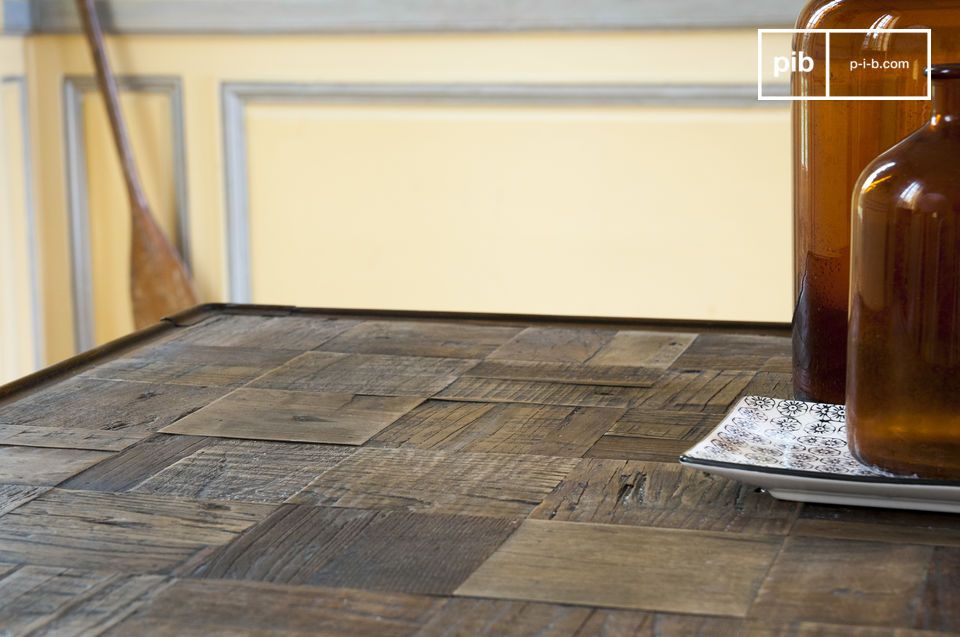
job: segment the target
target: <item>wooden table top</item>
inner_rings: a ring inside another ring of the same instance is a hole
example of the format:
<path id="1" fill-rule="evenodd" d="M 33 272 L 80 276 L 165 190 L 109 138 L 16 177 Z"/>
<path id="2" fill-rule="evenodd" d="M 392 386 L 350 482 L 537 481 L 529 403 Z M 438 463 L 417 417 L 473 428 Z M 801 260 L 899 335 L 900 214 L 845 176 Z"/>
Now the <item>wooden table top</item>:
<path id="1" fill-rule="evenodd" d="M 185 316 L 0 390 L 0 634 L 235 635 L 591 635 L 920 636 L 960 631 L 960 516 L 784 503 L 737 483 L 680 467 L 675 458 L 716 424 L 732 403 L 745 393 L 787 398 L 790 392 L 790 344 L 786 332 L 698 328 L 336 315 L 267 309 L 210 310 Z"/>

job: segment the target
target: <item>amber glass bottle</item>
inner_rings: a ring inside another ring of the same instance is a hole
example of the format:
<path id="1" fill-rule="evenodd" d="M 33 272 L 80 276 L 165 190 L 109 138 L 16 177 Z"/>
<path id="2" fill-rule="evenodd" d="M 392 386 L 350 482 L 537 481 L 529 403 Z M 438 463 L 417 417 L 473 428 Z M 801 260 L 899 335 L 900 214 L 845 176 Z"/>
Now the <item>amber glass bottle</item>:
<path id="1" fill-rule="evenodd" d="M 851 450 L 861 461 L 898 473 L 934 478 L 960 478 L 960 64 L 935 66 L 933 114 L 929 123 L 868 165 L 857 185 L 853 210 L 848 382 L 847 387 L 847 424 Z"/>
<path id="2" fill-rule="evenodd" d="M 794 148 L 795 286 L 797 301 L 794 317 L 794 381 L 797 398 L 840 404 L 844 399 L 849 287 L 850 231 L 850 199 L 859 174 L 877 155 L 923 124 L 930 114 L 928 101 L 840 101 L 795 101 L 794 116 Z M 922 39 L 859 34 L 831 36 L 831 95 L 871 95 L 912 94 L 918 84 L 925 93 L 923 71 L 926 66 L 926 46 Z M 797 28 L 809 29 L 932 28 L 934 63 L 960 59 L 960 0 L 814 0 L 802 11 Z M 847 72 L 847 61 L 863 58 L 911 61 L 912 75 L 878 72 Z M 818 68 L 824 68 L 825 41 L 822 35 L 804 34 L 797 37 L 793 48 L 815 59 Z M 825 72 L 809 74 L 794 73 L 794 95 L 823 95 Z"/>

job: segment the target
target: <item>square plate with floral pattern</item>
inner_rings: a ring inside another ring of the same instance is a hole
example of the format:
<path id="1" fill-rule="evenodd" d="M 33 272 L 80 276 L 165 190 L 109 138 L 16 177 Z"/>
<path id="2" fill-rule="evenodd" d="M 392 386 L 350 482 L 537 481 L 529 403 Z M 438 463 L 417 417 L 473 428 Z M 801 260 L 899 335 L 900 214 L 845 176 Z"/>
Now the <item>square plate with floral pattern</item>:
<path id="1" fill-rule="evenodd" d="M 715 429 L 679 459 L 686 465 L 762 488 L 776 498 L 795 501 L 950 512 L 960 512 L 960 482 L 931 480 L 895 475 L 862 464 L 851 455 L 847 447 L 844 406 L 748 396 L 741 400 Z"/>

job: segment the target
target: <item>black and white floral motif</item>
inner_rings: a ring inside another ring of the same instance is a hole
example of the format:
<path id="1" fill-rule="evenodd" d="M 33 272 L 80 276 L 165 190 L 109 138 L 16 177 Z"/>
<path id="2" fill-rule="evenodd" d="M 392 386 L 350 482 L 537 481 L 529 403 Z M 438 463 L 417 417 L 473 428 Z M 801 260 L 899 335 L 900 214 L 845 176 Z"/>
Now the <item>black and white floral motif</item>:
<path id="1" fill-rule="evenodd" d="M 764 411 L 776 408 L 776 400 L 768 397 L 749 396 L 744 398 L 744 404 L 749 407 Z"/>
<path id="2" fill-rule="evenodd" d="M 887 475 L 873 468 L 862 465 L 850 454 L 846 439 L 845 414 L 843 406 L 807 403 L 799 401 L 749 396 L 741 400 L 719 426 L 701 442 L 687 453 L 687 457 L 708 459 L 725 463 L 854 476 L 868 476 Z"/>

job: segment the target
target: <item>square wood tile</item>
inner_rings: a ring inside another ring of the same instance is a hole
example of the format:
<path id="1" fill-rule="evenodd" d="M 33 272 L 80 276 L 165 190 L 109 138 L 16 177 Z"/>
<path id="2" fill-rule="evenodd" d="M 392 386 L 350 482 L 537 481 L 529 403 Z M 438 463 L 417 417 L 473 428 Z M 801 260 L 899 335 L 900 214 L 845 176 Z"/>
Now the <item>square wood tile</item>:
<path id="1" fill-rule="evenodd" d="M 623 413 L 623 409 L 510 404 L 465 403 L 446 401 L 428 401 L 376 437 L 375 445 L 458 451 L 493 453 L 513 453 L 580 457 L 604 434 Z"/>
<path id="2" fill-rule="evenodd" d="M 313 393 L 278 390 L 241 388 L 220 400 L 163 429 L 164 433 L 174 433 L 249 439 L 359 445 L 418 405 L 423 400 L 418 397 L 391 397 L 358 395 L 341 393 Z"/>
<path id="3" fill-rule="evenodd" d="M 363 448 L 320 476 L 293 498 L 290 502 L 330 506 L 377 509 L 400 509 L 422 512 L 449 513 L 506 517 L 525 516 L 551 491 L 576 464 L 576 459 L 514 454 L 453 453 L 412 449 L 385 449 Z"/>
<path id="4" fill-rule="evenodd" d="M 95 464 L 110 457 L 113 453 L 100 451 L 10 446 L 0 446 L 0 483 L 42 486 L 53 486 Z"/>
<path id="5" fill-rule="evenodd" d="M 586 453 L 586 457 L 644 461 L 667 463 L 675 463 L 683 453 L 692 446 L 694 442 L 658 437 L 628 436 L 611 435 L 607 434 L 601 437 Z"/>
<path id="6" fill-rule="evenodd" d="M 469 368 L 475 365 L 476 361 L 464 359 L 353 354 L 343 354 L 327 352 L 307 352 L 253 383 L 251 387 L 317 392 L 342 393 L 388 396 L 410 396 L 427 397 L 443 389 Z"/>
<path id="7" fill-rule="evenodd" d="M 645 610 L 740 617 L 744 617 L 780 546 L 780 540 L 773 537 L 535 520 L 527 520 L 455 593 L 462 596 L 523 600 Z"/>
<path id="8" fill-rule="evenodd" d="M 436 594 L 449 594 L 493 552 L 516 527 L 515 521 L 497 518 L 400 512 L 377 512 L 353 509 L 285 505 L 261 524 L 251 529 L 237 541 L 215 552 L 192 570 L 191 576 L 221 579 L 254 579 L 274 582 Z"/>
<path id="9" fill-rule="evenodd" d="M 493 359 L 545 362 L 584 363 L 595 354 L 615 336 L 614 330 L 597 330 L 580 328 L 528 327 L 508 342 L 493 352 L 488 358 Z"/>
<path id="10" fill-rule="evenodd" d="M 357 320 L 305 315 L 287 316 L 235 315 L 225 314 L 199 324 L 178 330 L 174 337 L 175 342 L 212 346 L 307 351 L 320 346 L 345 331 L 358 324 Z"/>
<path id="11" fill-rule="evenodd" d="M 320 474 L 354 452 L 352 448 L 340 446 L 267 442 L 247 440 L 216 440 L 179 460 L 133 487 L 130 491 L 205 500 L 232 500 L 278 504 L 300 490 Z"/>
<path id="12" fill-rule="evenodd" d="M 301 353 L 295 350 L 275 350 L 271 349 L 207 346 L 173 342 L 143 348 L 104 363 L 84 373 L 84 377 L 157 383 L 220 387 L 238 387 L 276 368 Z"/>
<path id="13" fill-rule="evenodd" d="M 740 398 L 756 374 L 751 371 L 708 370 L 690 371 L 668 371 L 662 374 L 659 380 L 630 406 L 651 410 L 690 411 L 725 415 L 733 403 Z"/>
<path id="14" fill-rule="evenodd" d="M 282 635 L 286 637 L 409 637 L 415 633 L 440 601 L 431 597 L 366 591 L 280 585 L 259 582 L 178 580 L 159 594 L 153 602 L 118 625 L 109 635 L 148 635 L 155 637 L 181 637 L 185 635 L 229 636 L 242 635 Z"/>
<path id="15" fill-rule="evenodd" d="M 14 444 L 34 446 L 110 450 L 122 449 L 186 415 L 212 402 L 226 393 L 227 389 L 182 385 L 130 382 L 74 377 L 41 389 L 0 405 L 0 444 Z"/>
<path id="16" fill-rule="evenodd" d="M 530 515 L 537 519 L 718 531 L 786 535 L 798 514 L 799 504 L 778 500 L 745 485 L 675 464 L 587 458 L 581 461 L 563 481 Z"/>
<path id="17" fill-rule="evenodd" d="M 110 570 L 133 573 L 160 573 L 172 568 L 206 546 L 221 545 L 231 541 L 245 529 L 267 516 L 275 508 L 267 505 L 236 502 L 203 502 L 141 494 L 118 494 L 54 489 L 0 517 L 0 561 L 96 570 L 108 565 Z"/>
<path id="18" fill-rule="evenodd" d="M 771 359 L 791 356 L 792 347 L 790 338 L 782 336 L 748 335 L 739 334 L 707 333 L 699 336 L 673 364 L 672 368 L 678 370 L 702 370 L 709 369 L 742 370 L 755 372 L 764 367 Z"/>
<path id="19" fill-rule="evenodd" d="M 902 544 L 936 545 L 960 547 L 960 519 L 956 514 L 870 508 L 847 507 L 806 503 L 803 507 L 799 517 L 794 526 L 792 534 L 797 535 L 841 539 L 887 542 Z"/>
<path id="20" fill-rule="evenodd" d="M 367 321 L 353 327 L 321 347 L 325 351 L 371 354 L 398 355 L 477 359 L 485 357 L 520 332 L 524 328 L 507 326 L 474 324 L 462 322 L 393 321 Z"/>
<path id="21" fill-rule="evenodd" d="M 765 581 L 751 612 L 751 616 L 764 619 L 909 627 L 913 621 L 912 613 L 923 587 L 934 548 L 927 546 L 790 537 Z"/>
<path id="22" fill-rule="evenodd" d="M 616 333 L 616 335 L 594 355 L 587 361 L 591 365 L 600 365 L 667 368 L 682 354 L 696 338 L 698 334 L 622 330 Z"/>
<path id="23" fill-rule="evenodd" d="M 68 568 L 24 565 L 0 579 L 0 624 L 9 635 L 33 634 L 58 635 L 96 634 L 119 621 L 148 601 L 167 581 L 165 577 L 152 575 L 127 575 L 101 571 L 83 571 Z"/>

